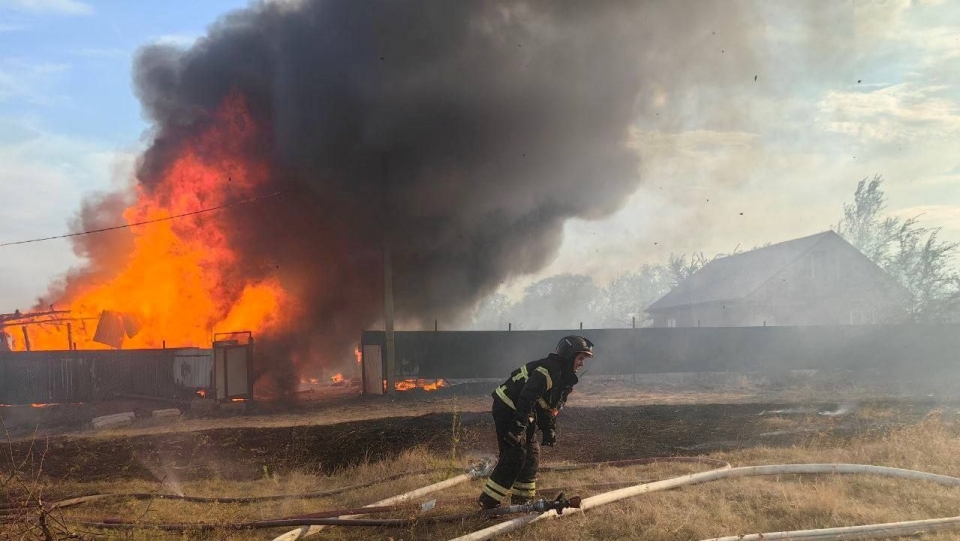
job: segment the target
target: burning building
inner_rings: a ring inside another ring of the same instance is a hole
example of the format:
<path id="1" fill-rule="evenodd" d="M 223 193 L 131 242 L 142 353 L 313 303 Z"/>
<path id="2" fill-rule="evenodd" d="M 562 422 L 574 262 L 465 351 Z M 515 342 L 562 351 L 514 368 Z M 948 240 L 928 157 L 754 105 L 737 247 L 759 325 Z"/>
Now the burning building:
<path id="1" fill-rule="evenodd" d="M 699 51 L 675 50 L 673 36 L 679 26 L 709 35 L 709 23 L 738 20 L 738 7 L 714 4 L 696 10 L 623 1 L 581 2 L 346 2 L 340 1 L 262 2 L 223 16 L 189 49 L 153 43 L 137 52 L 134 68 L 135 89 L 153 129 L 130 190 L 87 198 L 72 227 L 77 233 L 130 223 L 131 228 L 73 238 L 75 250 L 87 263 L 53 284 L 47 297 L 80 317 L 98 317 L 106 311 L 132 315 L 131 331 L 114 337 L 122 348 L 208 346 L 214 333 L 248 328 L 258 335 L 258 374 L 270 373 L 282 385 L 295 383 L 300 366 L 348 358 L 356 332 L 377 322 L 382 312 L 384 246 L 392 252 L 397 319 L 411 328 L 436 318 L 453 319 L 509 277 L 537 271 L 556 257 L 566 219 L 603 217 L 615 211 L 637 187 L 639 155 L 631 133 L 644 90 L 662 89 L 674 82 L 677 70 L 660 70 L 660 51 L 670 50 L 672 61 L 707 66 Z M 31 329 L 34 349 L 63 348 L 63 328 Z M 78 349 L 101 348 L 92 325 L 73 329 Z"/>

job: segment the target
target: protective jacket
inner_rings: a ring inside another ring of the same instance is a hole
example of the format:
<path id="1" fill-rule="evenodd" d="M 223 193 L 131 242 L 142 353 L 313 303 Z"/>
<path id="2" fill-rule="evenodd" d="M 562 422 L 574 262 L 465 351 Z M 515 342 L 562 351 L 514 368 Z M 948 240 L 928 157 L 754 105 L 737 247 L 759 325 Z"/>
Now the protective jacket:
<path id="1" fill-rule="evenodd" d="M 506 408 L 513 410 L 515 420 L 525 426 L 535 421 L 542 430 L 555 428 L 556 417 L 578 379 L 569 362 L 556 354 L 552 353 L 546 357 L 526 364 L 513 371 L 508 379 L 491 394 L 495 399 L 494 410 Z"/>

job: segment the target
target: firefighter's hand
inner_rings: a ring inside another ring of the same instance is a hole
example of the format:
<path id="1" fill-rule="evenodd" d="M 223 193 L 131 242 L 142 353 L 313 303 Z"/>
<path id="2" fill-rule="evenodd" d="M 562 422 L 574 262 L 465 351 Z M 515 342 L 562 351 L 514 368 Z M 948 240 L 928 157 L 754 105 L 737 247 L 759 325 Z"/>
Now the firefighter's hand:
<path id="1" fill-rule="evenodd" d="M 514 426 L 511 429 L 504 437 L 505 442 L 510 445 L 521 445 L 523 442 L 523 437 L 526 431 L 526 426 L 524 426 L 522 422 L 516 421 Z"/>
<path id="2" fill-rule="evenodd" d="M 541 442 L 543 446 L 552 447 L 557 443 L 557 435 L 555 429 L 548 429 L 543 431 L 542 436 L 542 442 Z"/>

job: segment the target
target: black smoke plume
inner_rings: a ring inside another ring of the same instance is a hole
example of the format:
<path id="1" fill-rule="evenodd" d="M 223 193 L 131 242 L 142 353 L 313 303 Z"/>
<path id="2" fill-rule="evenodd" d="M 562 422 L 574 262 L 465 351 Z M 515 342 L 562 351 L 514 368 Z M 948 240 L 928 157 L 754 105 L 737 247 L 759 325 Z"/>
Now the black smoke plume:
<path id="1" fill-rule="evenodd" d="M 614 212 L 638 186 L 639 151 L 631 146 L 631 128 L 648 101 L 642 98 L 646 90 L 669 88 L 675 80 L 696 81 L 696 70 L 713 69 L 698 59 L 697 40 L 706 40 L 715 22 L 731 19 L 736 7 L 726 2 L 683 5 L 629 1 L 317 1 L 262 3 L 225 15 L 189 50 L 153 44 L 140 50 L 135 62 L 135 89 L 153 126 L 153 142 L 141 159 L 137 180 L 148 191 L 155 188 L 185 141 L 208 126 L 213 113 L 229 95 L 241 95 L 259 129 L 256 142 L 245 152 L 270 165 L 270 180 L 263 192 L 283 190 L 279 200 L 222 213 L 231 245 L 243 257 L 236 275 L 252 278 L 276 272 L 305 309 L 297 325 L 261 344 L 269 366 L 290 367 L 290 363 L 346 358 L 361 329 L 377 322 L 382 315 L 382 248 L 386 242 L 393 253 L 397 318 L 412 325 L 454 318 L 510 277 L 539 270 L 553 259 L 561 243 L 563 223 L 570 218 L 599 218 Z M 679 48 L 673 45 L 685 30 L 697 38 Z"/>

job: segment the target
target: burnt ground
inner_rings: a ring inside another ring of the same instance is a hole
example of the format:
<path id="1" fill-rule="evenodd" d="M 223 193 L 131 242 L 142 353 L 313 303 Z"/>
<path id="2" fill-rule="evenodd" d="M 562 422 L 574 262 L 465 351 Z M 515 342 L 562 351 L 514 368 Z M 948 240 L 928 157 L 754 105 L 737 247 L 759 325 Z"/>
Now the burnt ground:
<path id="1" fill-rule="evenodd" d="M 265 471 L 280 472 L 295 470 L 327 473 L 367 460 L 374 461 L 387 458 L 419 445 L 440 453 L 449 453 L 456 439 L 459 452 L 496 453 L 496 443 L 490 414 L 473 412 L 456 415 L 462 432 L 454 439 L 455 413 L 436 413 L 413 417 L 392 417 L 312 426 L 238 427 L 154 434 L 87 437 L 55 436 L 40 440 L 19 440 L 8 444 L 15 459 L 51 478 L 82 481 L 100 481 L 133 478 L 153 480 L 172 473 L 182 480 L 213 477 L 234 480 L 261 479 Z M 895 410 L 895 416 L 886 415 L 882 424 L 852 415 L 825 416 L 816 412 L 835 410 L 838 404 L 823 404 L 808 413 L 785 416 L 783 422 L 771 426 L 769 412 L 790 406 L 768 403 L 742 404 L 689 404 L 567 408 L 561 415 L 560 446 L 543 451 L 544 462 L 568 461 L 589 462 L 653 456 L 706 454 L 717 450 L 764 445 L 769 446 L 792 445 L 816 435 L 843 438 L 918 420 L 934 408 L 935 404 L 882 404 L 873 406 Z"/>

